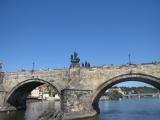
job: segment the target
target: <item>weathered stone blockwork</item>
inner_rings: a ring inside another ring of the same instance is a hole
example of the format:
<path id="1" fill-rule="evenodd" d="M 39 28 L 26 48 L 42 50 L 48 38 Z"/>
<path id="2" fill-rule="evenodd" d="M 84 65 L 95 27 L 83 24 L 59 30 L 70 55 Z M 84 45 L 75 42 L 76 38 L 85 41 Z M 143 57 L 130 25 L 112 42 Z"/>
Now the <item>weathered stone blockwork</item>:
<path id="1" fill-rule="evenodd" d="M 29 71 L 23 72 L 19 72 L 0 74 L 0 81 L 1 79 L 0 86 L 1 91 L 0 96 L 0 106 L 2 106 L 6 105 L 9 97 L 17 90 L 22 91 L 19 93 L 23 94 L 23 92 L 28 92 L 33 89 L 25 90 L 30 86 L 33 88 L 37 87 L 39 85 L 47 83 L 55 87 L 60 95 L 61 99 L 62 97 L 61 104 L 62 110 L 66 113 L 73 113 L 90 114 L 93 109 L 93 108 L 98 111 L 98 101 L 102 93 L 107 89 L 118 83 L 126 81 L 132 81 L 130 80 L 144 82 L 152 85 L 160 89 L 160 63 L 148 63 L 146 64 L 123 65 L 118 66 L 110 65 L 105 65 L 100 67 L 84 68 L 77 67 L 68 69 L 61 69 L 49 70 L 43 71 L 45 70 L 30 72 Z M 24 89 L 24 85 L 25 87 L 26 89 Z"/>
<path id="2" fill-rule="evenodd" d="M 3 80 L 5 72 L 4 74 L 4 72 L 0 72 L 0 84 L 3 84 Z"/>
<path id="3" fill-rule="evenodd" d="M 0 107 L 4 106 L 5 102 L 5 99 L 4 99 L 6 95 L 6 92 L 4 91 L 0 91 Z"/>
<path id="4" fill-rule="evenodd" d="M 90 112 L 92 108 L 91 103 L 90 105 L 91 101 L 91 92 L 93 91 L 85 90 L 67 89 L 64 89 L 62 92 L 62 105 L 63 103 L 62 107 L 63 111 L 67 113 L 70 112 Z"/>

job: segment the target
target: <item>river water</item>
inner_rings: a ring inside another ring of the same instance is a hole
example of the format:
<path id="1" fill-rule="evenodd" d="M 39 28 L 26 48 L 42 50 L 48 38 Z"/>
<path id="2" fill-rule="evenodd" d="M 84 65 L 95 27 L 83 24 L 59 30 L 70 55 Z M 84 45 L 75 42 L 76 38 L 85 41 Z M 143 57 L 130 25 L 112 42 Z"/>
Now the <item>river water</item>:
<path id="1" fill-rule="evenodd" d="M 125 99 L 127 100 L 115 101 L 100 101 L 99 105 L 100 107 L 101 112 L 100 115 L 100 120 L 160 120 L 160 99 L 141 99 L 137 100 L 131 99 Z M 59 103 L 57 102 L 49 102 L 45 101 L 47 102 L 37 102 L 27 103 L 27 109 L 26 111 L 22 111 L 6 112 L 0 113 L 0 120 L 34 120 L 45 111 L 54 109 L 53 108 L 54 105 L 55 107 L 55 108 L 59 109 Z"/>
<path id="2" fill-rule="evenodd" d="M 27 107 L 26 111 L 18 111 L 4 112 L 0 113 L 0 120 L 37 120 L 37 119 L 40 115 L 46 111 L 54 111 L 55 108 L 59 109 L 60 107 L 60 106 L 58 101 L 55 102 L 51 101 L 53 102 L 49 101 L 41 101 L 39 102 L 31 102 L 27 103 Z"/>
<path id="3" fill-rule="evenodd" d="M 160 120 L 160 99 L 126 99 L 125 100 L 117 101 L 100 101 L 99 107 L 100 105 L 101 112 L 100 116 L 101 120 Z"/>

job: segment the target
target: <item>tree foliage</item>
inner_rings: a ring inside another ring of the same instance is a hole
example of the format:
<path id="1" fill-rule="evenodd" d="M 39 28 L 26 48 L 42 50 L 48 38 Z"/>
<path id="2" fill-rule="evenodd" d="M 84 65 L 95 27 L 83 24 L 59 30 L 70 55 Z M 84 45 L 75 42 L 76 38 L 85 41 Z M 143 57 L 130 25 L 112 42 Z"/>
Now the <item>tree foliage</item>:
<path id="1" fill-rule="evenodd" d="M 112 91 L 107 93 L 106 95 L 108 96 L 109 100 L 120 100 L 118 99 L 122 98 L 122 94 L 116 90 L 114 90 Z"/>

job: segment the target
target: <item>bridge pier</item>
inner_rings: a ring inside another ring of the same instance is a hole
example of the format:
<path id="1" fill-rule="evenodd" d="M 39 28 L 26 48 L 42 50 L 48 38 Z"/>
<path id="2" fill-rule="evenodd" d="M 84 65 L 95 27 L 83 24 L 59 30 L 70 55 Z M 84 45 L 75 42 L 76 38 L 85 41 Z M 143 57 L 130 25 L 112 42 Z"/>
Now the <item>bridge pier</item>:
<path id="1" fill-rule="evenodd" d="M 3 82 L 5 74 L 4 72 L 0 71 L 0 112 L 3 111 L 16 110 L 14 107 L 6 103 L 5 100 L 7 93 L 7 92 L 4 87 L 3 84 Z"/>
<path id="2" fill-rule="evenodd" d="M 91 92 L 93 91 L 87 90 L 71 89 L 64 89 L 62 92 L 62 107 L 61 105 L 64 115 L 63 119 L 65 120 L 69 120 L 79 118 L 92 117 L 96 115 L 97 114 L 95 110 L 93 108 L 91 102 L 91 98 L 90 100 Z"/>
<path id="3" fill-rule="evenodd" d="M 1 72 L 0 70 L 0 107 L 3 107 L 4 106 L 4 102 L 6 94 L 6 92 L 3 86 L 3 84 L 4 72 Z"/>
<path id="4" fill-rule="evenodd" d="M 6 93 L 5 91 L 0 91 L 0 107 L 3 107 L 4 105 L 4 104 Z M 1 85 L 0 87 L 2 87 Z"/>
<path id="5" fill-rule="evenodd" d="M 81 68 L 77 66 L 79 66 L 79 65 L 75 66 L 72 66 L 69 70 L 69 82 L 65 89 L 64 88 L 61 92 L 61 108 L 63 111 L 64 115 L 63 119 L 66 120 L 78 119 L 83 118 L 83 119 L 93 117 L 97 115 L 97 112 L 93 109 L 92 105 L 92 101 L 91 97 L 92 93 L 92 89 L 91 91 L 86 85 L 82 83 L 81 74 Z"/>

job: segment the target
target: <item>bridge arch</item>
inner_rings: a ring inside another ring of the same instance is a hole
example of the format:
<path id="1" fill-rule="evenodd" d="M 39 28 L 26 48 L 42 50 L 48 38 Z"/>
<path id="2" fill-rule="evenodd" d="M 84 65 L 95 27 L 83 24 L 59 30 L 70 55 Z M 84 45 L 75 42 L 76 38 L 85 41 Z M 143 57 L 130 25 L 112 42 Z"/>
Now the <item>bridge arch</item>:
<path id="1" fill-rule="evenodd" d="M 138 73 L 132 73 L 130 74 L 123 74 L 112 78 L 108 80 L 107 80 L 101 84 L 93 91 L 92 98 L 92 105 L 95 110 L 99 113 L 100 112 L 98 104 L 99 102 L 99 100 L 101 96 L 106 90 L 119 83 L 129 81 L 137 81 L 149 84 L 160 90 L 160 78 L 155 77 L 151 75 L 144 74 Z"/>
<path id="2" fill-rule="evenodd" d="M 37 87 L 44 84 L 48 84 L 54 88 L 61 98 L 60 93 L 61 91 L 59 87 L 55 84 L 54 83 L 54 82 L 51 83 L 42 79 L 36 78 L 32 78 L 34 79 L 28 79 L 19 83 L 8 92 L 5 98 L 5 103 L 8 104 L 9 104 L 13 106 L 17 108 L 15 109 L 26 109 L 26 99 L 28 95 L 29 95 L 31 91 L 35 89 Z"/>

